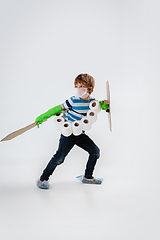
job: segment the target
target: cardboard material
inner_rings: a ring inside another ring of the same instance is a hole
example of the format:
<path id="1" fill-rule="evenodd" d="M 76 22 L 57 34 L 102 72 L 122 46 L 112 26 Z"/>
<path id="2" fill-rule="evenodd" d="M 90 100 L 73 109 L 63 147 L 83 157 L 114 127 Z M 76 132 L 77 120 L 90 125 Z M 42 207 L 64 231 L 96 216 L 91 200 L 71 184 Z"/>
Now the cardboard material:
<path id="1" fill-rule="evenodd" d="M 109 102 L 109 108 L 108 117 L 110 130 L 112 133 L 112 127 L 111 114 L 111 107 L 110 96 L 110 92 L 109 83 L 107 80 L 106 85 L 106 87 L 107 99 Z"/>
<path id="2" fill-rule="evenodd" d="M 1 140 L 1 142 L 4 141 L 10 140 L 18 136 L 19 135 L 20 135 L 25 132 L 31 129 L 36 126 L 37 123 L 35 123 L 37 122 L 33 123 L 23 128 L 18 130 L 11 133 Z"/>

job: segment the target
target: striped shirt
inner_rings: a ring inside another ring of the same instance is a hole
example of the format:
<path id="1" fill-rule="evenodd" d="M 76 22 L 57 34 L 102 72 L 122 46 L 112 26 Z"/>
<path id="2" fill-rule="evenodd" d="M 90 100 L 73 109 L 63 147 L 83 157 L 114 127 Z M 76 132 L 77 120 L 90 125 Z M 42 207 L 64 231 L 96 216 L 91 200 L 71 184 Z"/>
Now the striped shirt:
<path id="1" fill-rule="evenodd" d="M 83 117 L 87 115 L 88 110 L 90 110 L 89 105 L 91 101 L 95 100 L 95 98 L 91 98 L 90 96 L 88 101 L 85 101 L 78 97 L 72 96 L 72 97 L 68 99 L 62 104 L 65 110 L 67 110 L 65 114 L 65 116 L 66 120 L 71 121 L 81 120 L 82 118 Z"/>

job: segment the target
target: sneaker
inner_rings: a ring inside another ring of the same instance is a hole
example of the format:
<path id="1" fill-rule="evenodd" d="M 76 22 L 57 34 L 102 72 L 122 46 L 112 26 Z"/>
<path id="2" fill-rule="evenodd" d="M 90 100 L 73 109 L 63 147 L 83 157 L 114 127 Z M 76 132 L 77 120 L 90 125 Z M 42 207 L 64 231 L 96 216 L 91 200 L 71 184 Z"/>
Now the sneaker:
<path id="1" fill-rule="evenodd" d="M 103 180 L 104 179 L 101 179 L 97 178 L 97 179 L 93 177 L 92 179 L 89 179 L 83 176 L 82 181 L 82 183 L 93 184 L 101 184 Z"/>
<path id="2" fill-rule="evenodd" d="M 39 178 L 36 182 L 36 184 L 39 188 L 44 189 L 49 189 L 50 185 L 49 185 L 48 181 L 43 180 L 45 181 L 41 181 Z"/>

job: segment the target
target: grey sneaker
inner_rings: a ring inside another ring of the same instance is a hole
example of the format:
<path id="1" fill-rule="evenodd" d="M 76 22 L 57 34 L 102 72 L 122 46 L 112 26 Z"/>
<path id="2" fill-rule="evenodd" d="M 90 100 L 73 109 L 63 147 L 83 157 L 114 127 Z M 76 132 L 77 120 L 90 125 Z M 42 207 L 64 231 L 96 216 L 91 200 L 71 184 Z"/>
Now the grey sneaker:
<path id="1" fill-rule="evenodd" d="M 39 188 L 44 189 L 49 189 L 50 185 L 48 182 L 49 181 L 41 181 L 39 178 L 36 182 L 36 184 Z"/>
<path id="2" fill-rule="evenodd" d="M 91 184 L 101 184 L 103 180 L 103 179 L 96 178 L 98 179 L 95 178 L 89 179 L 83 176 L 82 181 L 82 183 Z"/>

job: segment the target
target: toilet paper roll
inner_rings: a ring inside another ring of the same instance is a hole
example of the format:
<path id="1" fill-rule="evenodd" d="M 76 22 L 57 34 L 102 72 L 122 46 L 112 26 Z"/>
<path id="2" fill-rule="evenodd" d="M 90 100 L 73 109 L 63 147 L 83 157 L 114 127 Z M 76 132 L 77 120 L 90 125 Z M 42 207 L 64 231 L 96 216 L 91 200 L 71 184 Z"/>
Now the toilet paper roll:
<path id="1" fill-rule="evenodd" d="M 92 110 L 89 110 L 87 113 L 87 117 L 90 118 L 90 119 L 93 124 L 97 119 L 97 112 Z"/>
<path id="2" fill-rule="evenodd" d="M 85 131 L 90 130 L 92 126 L 92 125 L 91 121 L 89 117 L 85 117 L 81 119 L 84 132 Z"/>
<path id="3" fill-rule="evenodd" d="M 55 128 L 59 131 L 61 131 L 61 127 L 64 122 L 64 118 L 62 117 L 55 117 L 54 120 L 54 124 Z"/>
<path id="4" fill-rule="evenodd" d="M 73 123 L 72 121 L 72 126 L 73 134 L 76 136 L 81 134 L 83 129 L 82 128 L 83 126 L 81 121 L 74 121 Z"/>
<path id="5" fill-rule="evenodd" d="M 58 118 L 56 117 L 60 118 L 58 117 L 63 117 L 63 112 L 59 113 L 58 113 L 53 117 Z"/>
<path id="6" fill-rule="evenodd" d="M 64 122 L 61 127 L 61 131 L 62 135 L 63 135 L 67 137 L 71 135 L 73 133 L 72 128 L 72 124 L 69 122 Z"/>
<path id="7" fill-rule="evenodd" d="M 90 102 L 89 108 L 92 110 L 97 112 L 98 114 L 101 110 L 101 106 L 98 100 L 94 100 Z"/>

